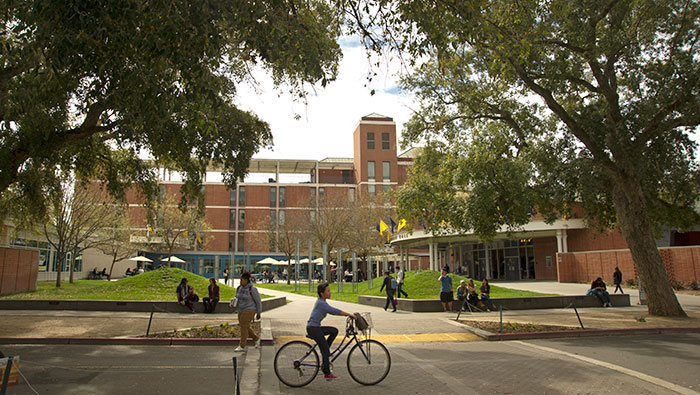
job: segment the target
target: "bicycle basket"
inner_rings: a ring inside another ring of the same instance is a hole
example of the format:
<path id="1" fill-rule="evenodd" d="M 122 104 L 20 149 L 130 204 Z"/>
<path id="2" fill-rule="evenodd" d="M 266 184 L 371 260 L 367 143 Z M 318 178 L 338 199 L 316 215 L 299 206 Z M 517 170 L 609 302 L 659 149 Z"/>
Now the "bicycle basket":
<path id="1" fill-rule="evenodd" d="M 371 316 L 369 312 L 365 312 L 363 313 L 357 313 L 355 314 L 356 318 L 356 326 L 358 330 L 362 331 L 373 328 Z"/>

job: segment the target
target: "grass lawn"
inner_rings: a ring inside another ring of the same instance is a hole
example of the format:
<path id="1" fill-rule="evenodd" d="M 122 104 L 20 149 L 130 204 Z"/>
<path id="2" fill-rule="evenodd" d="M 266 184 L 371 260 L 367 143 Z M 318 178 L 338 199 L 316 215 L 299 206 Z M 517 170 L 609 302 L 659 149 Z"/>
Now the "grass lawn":
<path id="1" fill-rule="evenodd" d="M 120 300 L 177 301 L 176 289 L 183 277 L 188 278 L 188 284 L 192 286 L 201 299 L 208 295 L 207 287 L 209 283 L 208 279 L 189 272 L 174 268 L 163 268 L 115 281 L 91 280 L 78 280 L 72 284 L 67 281 L 61 283 L 61 288 L 55 288 L 55 282 L 46 282 L 38 283 L 37 290 L 1 296 L 0 299 L 44 299 L 53 300 L 57 299 L 66 300 Z M 229 300 L 235 296 L 235 288 L 219 283 L 220 291 L 220 299 L 222 303 Z M 261 298 L 269 298 L 269 295 L 261 295 Z"/>
<path id="2" fill-rule="evenodd" d="M 439 299 L 440 283 L 437 279 L 441 274 L 436 271 L 422 271 L 418 272 L 406 272 L 402 289 L 406 291 L 411 299 Z M 362 282 L 357 285 L 358 293 L 352 293 L 352 284 L 345 283 L 342 292 L 338 292 L 337 283 L 331 283 L 331 299 L 357 303 L 359 295 L 386 296 L 385 292 L 379 293 L 384 278 L 373 279 L 373 288 L 368 289 L 368 282 Z M 491 298 L 510 297 L 544 296 L 552 295 L 506 288 L 491 285 Z M 276 290 L 294 293 L 294 284 L 287 285 L 285 281 L 274 284 L 266 284 L 256 283 L 256 287 Z M 308 283 L 299 283 L 297 294 L 312 296 L 317 296 L 316 291 L 317 283 L 312 284 L 312 292 L 308 292 Z M 450 274 L 453 280 L 453 288 L 456 298 L 456 289 L 463 278 L 466 282 L 466 277 Z M 477 288 L 481 285 L 480 281 L 475 281 Z"/>

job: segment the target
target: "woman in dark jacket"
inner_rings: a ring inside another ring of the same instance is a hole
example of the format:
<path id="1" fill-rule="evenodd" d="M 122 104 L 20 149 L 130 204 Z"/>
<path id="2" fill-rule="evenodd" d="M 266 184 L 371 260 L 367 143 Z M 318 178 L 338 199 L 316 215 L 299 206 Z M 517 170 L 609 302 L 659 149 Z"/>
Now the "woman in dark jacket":
<path id="1" fill-rule="evenodd" d="M 619 269 L 617 266 L 613 274 L 613 282 L 616 286 L 614 293 L 616 293 L 618 289 L 619 289 L 622 294 L 624 294 L 622 287 L 621 289 L 622 277 L 622 273 Z"/>
<path id="2" fill-rule="evenodd" d="M 219 287 L 216 282 L 215 278 L 210 278 L 210 283 L 208 287 L 208 297 L 203 297 L 203 302 L 205 310 L 205 313 L 214 313 L 220 298 L 219 295 Z"/>
<path id="3" fill-rule="evenodd" d="M 482 284 L 480 288 L 481 294 L 481 300 L 485 305 L 487 309 L 487 311 L 490 311 L 494 309 L 494 305 L 490 299 L 490 286 L 487 279 L 485 277 L 482 281 Z"/>

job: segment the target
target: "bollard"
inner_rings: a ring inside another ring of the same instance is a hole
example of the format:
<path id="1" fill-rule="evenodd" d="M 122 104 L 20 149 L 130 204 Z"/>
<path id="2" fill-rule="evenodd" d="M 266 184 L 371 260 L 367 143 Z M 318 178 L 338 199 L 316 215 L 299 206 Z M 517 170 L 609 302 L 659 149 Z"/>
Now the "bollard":
<path id="1" fill-rule="evenodd" d="M 9 356 L 5 370 L 1 388 L 0 389 L 0 395 L 5 395 L 9 380 L 10 376 L 10 372 L 13 364 L 13 357 Z"/>
<path id="2" fill-rule="evenodd" d="M 500 320 L 499 333 L 502 333 L 503 329 L 503 325 L 502 314 L 503 308 L 501 304 L 499 302 L 499 306 Z"/>
<path id="3" fill-rule="evenodd" d="M 573 307 L 579 322 L 581 327 L 581 329 L 585 329 L 583 324 L 581 320 L 578 312 L 574 303 L 572 303 L 572 305 Z"/>
<path id="4" fill-rule="evenodd" d="M 149 335 L 151 325 L 154 312 L 155 307 L 153 304 L 152 306 L 149 321 L 146 334 L 146 337 L 150 336 Z"/>
<path id="5" fill-rule="evenodd" d="M 237 357 L 233 357 L 232 360 L 233 360 L 234 380 L 234 394 L 236 395 L 240 395 L 240 387 L 239 383 L 238 370 Z"/>

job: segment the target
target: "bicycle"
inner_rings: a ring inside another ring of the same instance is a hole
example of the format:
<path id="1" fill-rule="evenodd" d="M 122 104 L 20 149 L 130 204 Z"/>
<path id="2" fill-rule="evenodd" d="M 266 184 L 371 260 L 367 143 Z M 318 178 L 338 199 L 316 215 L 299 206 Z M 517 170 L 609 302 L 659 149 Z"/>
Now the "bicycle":
<path id="1" fill-rule="evenodd" d="M 367 327 L 359 329 L 364 334 L 369 330 L 368 339 L 358 340 L 359 333 L 353 324 L 352 318 L 347 318 L 345 336 L 335 350 L 330 353 L 331 370 L 334 362 L 350 345 L 354 344 L 348 355 L 346 363 L 351 377 L 357 382 L 364 385 L 374 385 L 379 383 L 388 375 L 391 365 L 391 358 L 387 349 L 382 343 L 369 338 L 371 334 L 371 319 L 369 313 L 361 313 L 362 318 Z M 285 344 L 277 351 L 274 361 L 274 370 L 279 380 L 286 385 L 292 387 L 302 387 L 313 381 L 317 374 L 321 365 L 316 343 L 312 345 L 304 341 L 296 340 Z M 357 327 L 364 325 L 360 319 Z"/>

